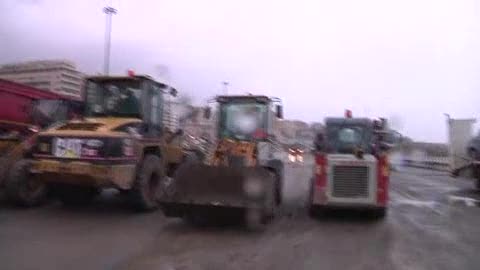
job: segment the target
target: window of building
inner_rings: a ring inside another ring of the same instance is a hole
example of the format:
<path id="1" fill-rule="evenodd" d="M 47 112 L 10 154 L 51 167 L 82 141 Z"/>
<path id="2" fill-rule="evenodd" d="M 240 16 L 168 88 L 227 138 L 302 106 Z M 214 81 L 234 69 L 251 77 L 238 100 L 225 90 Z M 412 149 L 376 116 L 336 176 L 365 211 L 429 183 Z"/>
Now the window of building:
<path id="1" fill-rule="evenodd" d="M 77 88 L 81 86 L 77 83 L 72 82 L 64 80 L 61 80 L 61 83 L 64 85 L 75 88 Z"/>
<path id="2" fill-rule="evenodd" d="M 78 90 L 65 87 L 61 87 L 62 92 L 68 93 L 71 94 L 77 95 L 79 91 Z"/>

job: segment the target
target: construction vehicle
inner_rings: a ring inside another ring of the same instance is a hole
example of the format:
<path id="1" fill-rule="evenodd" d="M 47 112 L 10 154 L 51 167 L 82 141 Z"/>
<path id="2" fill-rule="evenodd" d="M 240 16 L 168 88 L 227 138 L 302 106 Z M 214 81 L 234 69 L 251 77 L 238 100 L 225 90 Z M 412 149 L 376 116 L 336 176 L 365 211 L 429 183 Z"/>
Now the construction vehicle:
<path id="1" fill-rule="evenodd" d="M 128 196 L 135 207 L 140 210 L 152 210 L 158 207 L 158 198 L 161 194 L 161 186 L 166 176 L 171 175 L 186 156 L 177 139 L 181 134 L 181 130 L 174 132 L 163 129 L 164 92 L 176 96 L 176 90 L 168 85 L 154 80 L 150 77 L 128 73 L 130 76 L 96 76 L 86 78 L 85 109 L 82 119 L 74 120 L 39 133 L 33 150 L 31 170 L 27 173 L 28 177 L 20 177 L 16 181 L 17 186 L 22 186 L 26 178 L 31 178 L 50 187 L 53 195 L 68 205 L 81 205 L 90 201 L 104 188 L 115 188 Z"/>
<path id="2" fill-rule="evenodd" d="M 447 116 L 449 159 L 449 170 L 453 177 L 461 177 L 473 180 L 477 189 L 480 189 L 480 133 L 475 136 L 473 134 L 473 126 L 477 120 L 473 119 L 453 119 Z"/>
<path id="3" fill-rule="evenodd" d="M 18 196 L 22 196 L 23 200 L 17 200 L 17 196 L 14 196 L 10 179 L 15 179 L 20 168 L 27 168 L 30 164 L 25 160 L 31 157 L 32 146 L 39 131 L 53 124 L 64 121 L 81 106 L 80 102 L 75 100 L 67 99 L 62 96 L 25 85 L 5 80 L 0 80 L 0 93 L 2 100 L 6 102 L 0 111 L 0 187 L 5 189 L 7 195 L 12 201 L 26 205 L 34 205 L 41 201 L 45 198 L 47 189 L 43 186 L 29 183 L 28 188 L 17 194 Z"/>
<path id="4" fill-rule="evenodd" d="M 388 202 L 389 174 L 389 165 L 387 153 L 401 138 L 399 134 L 389 129 L 385 119 L 375 120 L 364 118 L 352 118 L 351 113 L 347 111 L 345 118 L 325 118 L 325 133 L 318 133 L 315 143 L 316 148 L 314 169 L 310 187 L 309 210 L 311 215 L 316 215 L 329 208 L 356 208 L 371 209 L 375 216 L 382 217 L 386 214 Z"/>
<path id="5" fill-rule="evenodd" d="M 219 218 L 222 213 L 231 214 L 235 212 L 243 216 L 252 228 L 264 227 L 274 216 L 276 208 L 282 202 L 283 168 L 283 162 L 276 155 L 279 150 L 273 134 L 272 125 L 276 118 L 282 118 L 282 107 L 278 98 L 271 98 L 259 95 L 244 95 L 240 96 L 218 96 L 214 100 L 218 106 L 218 117 L 216 117 L 217 137 L 204 162 L 190 160 L 179 167 L 173 178 L 173 182 L 166 188 L 165 194 L 160 203 L 166 216 L 173 217 L 180 217 L 192 222 L 197 223 Z M 205 112 L 205 117 L 210 118 L 210 110 L 208 106 Z"/>

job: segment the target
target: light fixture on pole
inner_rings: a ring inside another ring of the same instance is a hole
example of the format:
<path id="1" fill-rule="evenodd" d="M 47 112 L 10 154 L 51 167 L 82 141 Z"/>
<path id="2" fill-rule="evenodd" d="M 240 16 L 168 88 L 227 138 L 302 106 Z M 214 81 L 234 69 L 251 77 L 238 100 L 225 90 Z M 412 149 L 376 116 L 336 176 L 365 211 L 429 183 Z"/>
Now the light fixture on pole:
<path id="1" fill-rule="evenodd" d="M 228 90 L 229 82 L 225 81 L 222 82 L 224 88 L 223 91 L 224 89 L 224 94 L 227 95 L 228 95 Z"/>
<path id="2" fill-rule="evenodd" d="M 104 74 L 107 75 L 109 74 L 110 57 L 111 37 L 112 18 L 112 14 L 113 15 L 117 13 L 117 11 L 114 7 L 107 6 L 103 8 L 103 11 L 106 15 L 106 22 L 105 37 L 105 41 L 104 62 Z"/>

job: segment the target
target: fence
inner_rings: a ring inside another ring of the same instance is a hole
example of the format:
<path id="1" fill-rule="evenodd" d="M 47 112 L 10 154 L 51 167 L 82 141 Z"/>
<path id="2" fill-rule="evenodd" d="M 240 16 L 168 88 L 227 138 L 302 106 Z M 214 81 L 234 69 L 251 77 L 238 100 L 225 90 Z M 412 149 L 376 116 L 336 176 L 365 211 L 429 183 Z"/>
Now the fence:
<path id="1" fill-rule="evenodd" d="M 395 161 L 391 161 L 394 166 L 402 166 L 409 167 L 422 168 L 440 171 L 450 171 L 449 161 L 449 157 L 433 157 L 421 159 L 416 159 L 408 158 L 409 157 L 399 160 Z"/>

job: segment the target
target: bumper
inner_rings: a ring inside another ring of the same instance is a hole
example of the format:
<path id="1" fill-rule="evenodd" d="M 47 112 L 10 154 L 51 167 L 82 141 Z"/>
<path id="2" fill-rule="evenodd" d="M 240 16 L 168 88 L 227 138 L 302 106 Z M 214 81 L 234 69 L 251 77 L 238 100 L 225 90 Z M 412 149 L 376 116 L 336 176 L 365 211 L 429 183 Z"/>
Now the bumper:
<path id="1" fill-rule="evenodd" d="M 331 198 L 328 196 L 325 188 L 319 188 L 315 187 L 313 191 L 312 202 L 311 202 L 313 206 L 321 206 L 330 208 L 342 208 L 349 209 L 347 208 L 358 209 L 363 209 L 361 208 L 369 209 L 383 208 L 387 207 L 383 204 L 381 204 L 374 200 L 366 201 L 356 201 L 350 198 Z"/>
<path id="2" fill-rule="evenodd" d="M 59 183 L 101 187 L 113 187 L 123 189 L 129 189 L 134 179 L 135 173 L 135 162 L 129 163 L 115 164 L 115 162 L 103 164 L 95 164 L 83 161 L 63 161 L 43 159 L 44 160 L 37 160 L 33 162 L 31 171 L 39 181 L 54 183 Z"/>

